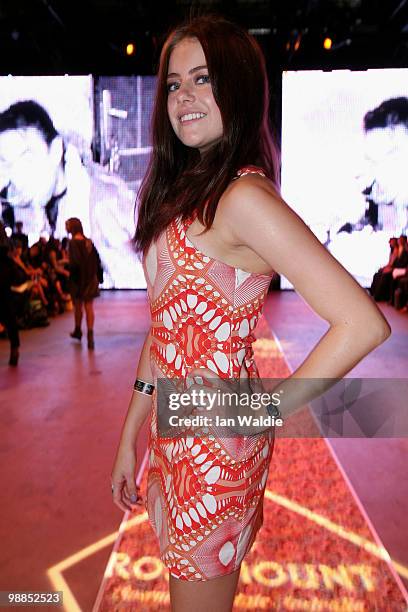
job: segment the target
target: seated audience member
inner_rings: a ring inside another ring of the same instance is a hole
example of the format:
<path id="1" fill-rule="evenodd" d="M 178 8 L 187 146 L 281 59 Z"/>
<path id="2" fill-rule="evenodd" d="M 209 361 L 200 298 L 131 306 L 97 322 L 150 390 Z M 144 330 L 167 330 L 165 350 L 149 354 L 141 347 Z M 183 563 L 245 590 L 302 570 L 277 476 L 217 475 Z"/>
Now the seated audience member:
<path id="1" fill-rule="evenodd" d="M 393 276 L 398 275 L 393 271 L 400 269 L 405 269 L 408 265 L 407 237 L 405 235 L 401 235 L 398 239 L 398 245 L 395 253 L 391 254 L 389 262 L 384 268 L 379 277 L 374 277 L 370 291 L 376 301 L 392 301 L 393 281 Z"/>
<path id="2" fill-rule="evenodd" d="M 386 283 L 388 281 L 382 279 L 383 275 L 387 275 L 391 274 L 393 264 L 398 255 L 398 240 L 396 237 L 392 237 L 389 239 L 390 253 L 388 263 L 384 266 L 379 269 L 374 275 L 372 283 L 370 288 L 370 292 L 376 301 L 380 301 L 378 298 L 382 291 L 382 283 Z"/>
<path id="3" fill-rule="evenodd" d="M 396 259 L 397 259 L 399 250 L 398 239 L 399 238 L 393 237 L 389 239 L 390 253 L 389 260 L 387 264 L 387 265 L 382 268 L 381 269 L 382 272 L 386 272 L 391 271 Z"/>
<path id="4" fill-rule="evenodd" d="M 397 279 L 396 284 L 394 295 L 394 306 L 399 310 L 403 312 L 408 312 L 408 268 L 405 275 Z"/>
<path id="5" fill-rule="evenodd" d="M 407 256 L 406 267 L 394 267 L 392 273 L 391 294 L 390 303 L 396 307 L 399 310 L 405 309 L 407 303 L 408 265 L 408 258 Z M 408 254 L 407 244 L 404 246 L 406 247 L 405 252 Z M 404 257 L 400 257 L 398 261 L 402 261 Z"/>
<path id="6" fill-rule="evenodd" d="M 69 262 L 69 254 L 68 256 L 69 248 L 69 241 L 68 237 L 64 237 L 61 241 L 61 251 L 64 262 Z"/>
<path id="7" fill-rule="evenodd" d="M 41 269 L 42 264 L 44 260 L 43 250 L 44 251 L 42 243 L 38 241 L 31 246 L 28 251 L 27 259 L 32 267 L 37 269 Z"/>
<path id="8" fill-rule="evenodd" d="M 68 283 L 70 274 L 68 270 L 65 266 L 69 263 L 64 261 L 60 249 L 59 241 L 51 237 L 48 242 L 45 249 L 43 267 L 45 275 L 49 283 L 50 295 L 50 300 L 52 304 L 52 314 L 55 314 L 64 312 L 64 306 L 66 302 L 70 301 L 70 296 L 68 292 Z"/>
<path id="9" fill-rule="evenodd" d="M 55 273 L 53 273 L 47 259 L 47 243 L 42 237 L 38 242 L 34 243 L 29 249 L 27 260 L 30 269 L 34 270 L 39 281 L 43 289 L 46 301 L 42 303 L 47 307 L 48 314 L 52 315 L 57 313 L 59 310 L 58 292 L 55 283 Z"/>
<path id="10" fill-rule="evenodd" d="M 407 238 L 405 235 L 401 235 L 399 241 L 399 248 L 398 255 L 393 265 L 391 285 L 390 287 L 389 304 L 394 305 L 394 300 L 395 292 L 399 286 L 400 279 L 404 278 L 408 273 L 408 249 Z"/>
<path id="11" fill-rule="evenodd" d="M 24 233 L 23 232 L 23 222 L 19 221 L 17 221 L 15 225 L 16 229 L 12 234 L 11 238 L 14 245 L 17 241 L 22 245 L 23 249 L 23 254 L 24 252 L 25 254 L 28 249 L 28 236 Z"/>
<path id="12" fill-rule="evenodd" d="M 48 286 L 48 282 L 44 277 L 41 270 L 33 268 L 30 264 L 25 262 L 22 256 L 22 246 L 18 243 L 12 250 L 10 255 L 11 259 L 14 264 L 13 271 L 13 283 L 10 288 L 13 294 L 13 302 L 19 326 L 22 328 L 28 328 L 36 326 L 43 326 L 48 324 L 45 307 L 48 306 L 48 301 L 44 291 Z"/>
<path id="13" fill-rule="evenodd" d="M 9 256 L 11 244 L 6 234 L 3 224 L 0 221 L 0 321 L 5 327 L 10 345 L 10 349 L 9 366 L 17 366 L 19 357 L 19 352 L 20 340 L 16 316 L 13 301 L 13 296 L 11 290 L 11 286 L 14 281 L 14 269 L 15 265 Z"/>
<path id="14" fill-rule="evenodd" d="M 32 267 L 28 261 L 23 256 L 21 244 L 17 242 L 14 247 L 11 253 L 11 257 L 17 267 L 17 272 L 16 277 L 20 282 L 16 286 L 24 284 L 27 284 L 27 288 L 31 290 L 31 295 L 38 295 L 45 306 L 49 303 L 45 296 L 44 289 L 49 284 L 42 278 L 41 270 Z"/>

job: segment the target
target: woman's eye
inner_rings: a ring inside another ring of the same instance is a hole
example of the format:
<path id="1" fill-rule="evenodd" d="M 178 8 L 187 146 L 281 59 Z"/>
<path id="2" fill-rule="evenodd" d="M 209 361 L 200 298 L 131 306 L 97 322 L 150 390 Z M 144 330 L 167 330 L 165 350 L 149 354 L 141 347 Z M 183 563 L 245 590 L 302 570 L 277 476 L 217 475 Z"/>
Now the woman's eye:
<path id="1" fill-rule="evenodd" d="M 206 84 L 210 83 L 210 79 L 209 75 L 200 75 L 196 77 L 195 82 L 197 84 Z M 178 82 L 171 82 L 167 84 L 167 92 L 169 93 L 177 91 L 180 87 L 180 83 Z"/>
<path id="2" fill-rule="evenodd" d="M 200 75 L 199 77 L 198 75 L 196 82 L 199 83 L 210 83 L 210 79 L 209 75 Z"/>
<path id="3" fill-rule="evenodd" d="M 167 84 L 167 90 L 169 93 L 177 90 L 179 86 L 180 85 L 176 82 L 172 82 Z"/>

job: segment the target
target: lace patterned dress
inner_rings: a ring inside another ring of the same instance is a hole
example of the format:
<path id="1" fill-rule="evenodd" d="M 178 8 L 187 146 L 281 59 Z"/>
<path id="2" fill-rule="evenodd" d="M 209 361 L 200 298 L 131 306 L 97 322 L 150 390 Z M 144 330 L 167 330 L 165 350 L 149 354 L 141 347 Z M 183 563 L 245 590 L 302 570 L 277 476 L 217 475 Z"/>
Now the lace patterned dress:
<path id="1" fill-rule="evenodd" d="M 195 581 L 207 580 L 236 571 L 250 548 L 262 523 L 263 498 L 274 441 L 273 432 L 249 436 L 224 437 L 185 435 L 174 438 L 163 438 L 158 434 L 156 397 L 155 393 L 150 425 L 147 506 L 150 521 L 159 541 L 161 559 L 172 575 L 180 579 Z M 144 263 L 152 321 L 151 367 L 156 383 L 159 378 L 184 379 L 192 368 L 208 368 L 221 378 L 239 378 L 241 369 L 245 365 L 250 376 L 258 376 L 252 348 L 253 336 L 271 279 L 269 275 L 248 273 L 205 255 L 188 240 L 186 232 L 193 219 L 186 221 L 175 219 L 147 253 Z M 239 170 L 237 177 L 250 173 L 264 174 L 259 168 L 250 166 Z"/>

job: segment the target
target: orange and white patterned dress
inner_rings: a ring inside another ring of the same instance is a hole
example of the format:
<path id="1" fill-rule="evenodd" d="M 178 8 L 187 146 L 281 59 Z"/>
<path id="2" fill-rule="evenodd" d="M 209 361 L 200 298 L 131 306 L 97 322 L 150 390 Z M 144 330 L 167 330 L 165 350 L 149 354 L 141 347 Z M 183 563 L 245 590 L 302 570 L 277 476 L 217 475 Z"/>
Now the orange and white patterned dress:
<path id="1" fill-rule="evenodd" d="M 263 499 L 274 439 L 272 432 L 249 436 L 222 437 L 185 435 L 175 438 L 163 438 L 157 432 L 157 405 L 154 401 L 150 425 L 147 506 L 150 521 L 159 540 L 161 559 L 172 575 L 182 580 L 201 581 L 210 579 L 236 571 L 250 548 L 263 519 Z M 184 379 L 192 368 L 208 368 L 221 378 L 239 378 L 244 362 L 250 376 L 258 376 L 252 348 L 253 334 L 262 310 L 271 277 L 263 274 L 248 273 L 205 255 L 195 247 L 186 236 L 187 229 L 193 219 L 184 222 L 179 218 L 172 222 L 149 250 L 143 262 L 152 319 L 151 369 L 156 383 L 159 378 Z M 237 177 L 250 173 L 264 174 L 259 168 L 249 166 L 238 171 Z"/>

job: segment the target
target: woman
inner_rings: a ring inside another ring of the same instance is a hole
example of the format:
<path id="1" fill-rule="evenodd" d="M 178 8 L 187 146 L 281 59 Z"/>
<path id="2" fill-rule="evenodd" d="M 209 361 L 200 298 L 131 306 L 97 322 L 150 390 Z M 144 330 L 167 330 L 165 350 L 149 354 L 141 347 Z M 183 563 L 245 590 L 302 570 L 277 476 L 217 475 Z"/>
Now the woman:
<path id="1" fill-rule="evenodd" d="M 321 379 L 341 378 L 368 353 L 390 335 L 390 328 L 373 301 L 322 245 L 279 195 L 276 185 L 277 168 L 268 129 L 268 86 L 263 56 L 254 39 L 239 27 L 217 18 L 201 17 L 171 32 L 161 54 L 153 122 L 153 153 L 149 170 L 142 186 L 136 241 L 143 254 L 152 320 L 141 354 L 137 374 L 112 473 L 113 501 L 124 511 L 132 509 L 140 499 L 134 479 L 136 465 L 135 444 L 145 418 L 151 414 L 147 503 L 150 521 L 158 536 L 162 561 L 170 569 L 169 584 L 172 609 L 178 612 L 213 610 L 215 601 L 217 612 L 231 610 L 242 561 L 262 523 L 263 494 L 273 446 L 273 433 L 270 429 L 250 437 L 218 440 L 183 438 L 177 441 L 160 437 L 151 392 L 160 378 L 191 382 L 193 377 L 213 378 L 224 384 L 230 379 L 257 377 L 251 342 L 273 271 L 285 275 L 313 309 L 331 325 L 328 331 L 290 378 Z M 257 468 L 252 480 L 247 475 L 251 465 Z M 287 245 L 296 242 L 296 258 Z M 154 406 L 158 397 L 157 388 L 153 394 Z M 315 392 L 300 398 L 306 402 Z"/>
<path id="2" fill-rule="evenodd" d="M 23 259 L 23 245 L 17 240 L 11 253 L 11 257 L 16 265 L 15 270 L 15 282 L 13 287 L 13 291 L 21 293 L 26 291 L 30 298 L 39 298 L 44 306 L 48 306 L 49 302 L 45 294 L 45 290 L 48 286 L 47 280 L 43 277 L 41 269 L 35 268 L 25 261 Z"/>
<path id="3" fill-rule="evenodd" d="M 44 260 L 43 265 L 44 273 L 48 281 L 49 290 L 50 314 L 55 315 L 64 312 L 65 306 L 67 302 L 71 302 L 71 298 L 67 293 L 69 289 L 69 271 L 65 268 L 64 263 L 69 263 L 63 261 L 59 241 L 51 236 L 44 250 Z"/>
<path id="4" fill-rule="evenodd" d="M 98 266 L 99 258 L 95 247 L 90 239 L 84 236 L 82 224 L 78 218 L 71 218 L 66 221 L 66 230 L 72 237 L 69 243 L 69 264 L 70 278 L 69 289 L 74 305 L 74 310 L 75 330 L 69 335 L 81 341 L 82 335 L 81 327 L 82 321 L 83 307 L 85 309 L 87 328 L 87 339 L 88 349 L 94 350 L 94 317 L 93 301 L 99 294 Z"/>

